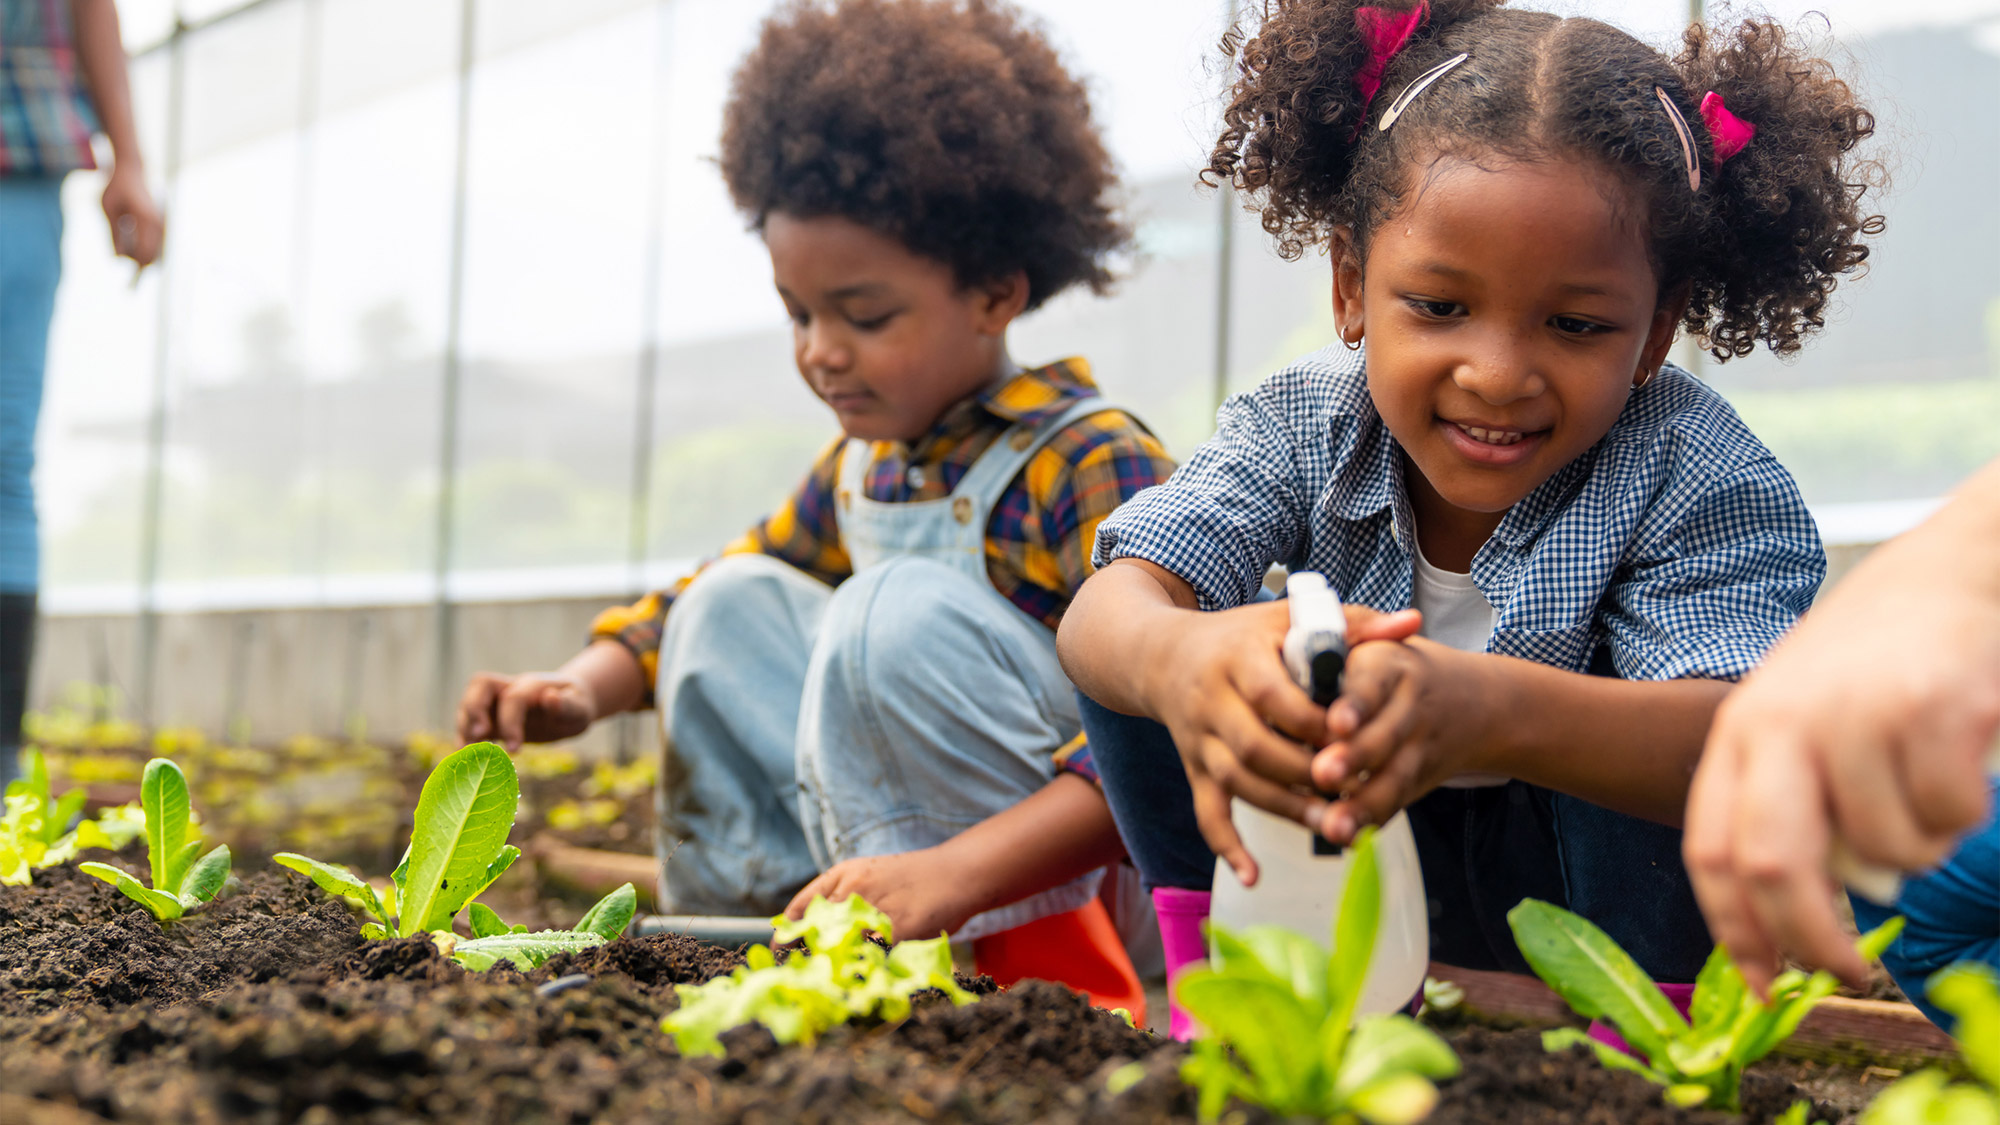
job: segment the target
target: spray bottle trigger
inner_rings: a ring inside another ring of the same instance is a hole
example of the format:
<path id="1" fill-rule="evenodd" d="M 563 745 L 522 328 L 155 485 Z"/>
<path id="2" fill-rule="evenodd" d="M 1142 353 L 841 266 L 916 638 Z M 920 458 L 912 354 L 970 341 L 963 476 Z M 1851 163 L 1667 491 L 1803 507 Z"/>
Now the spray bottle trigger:
<path id="1" fill-rule="evenodd" d="M 1315 704 L 1329 707 L 1340 695 L 1346 655 L 1337 649 L 1327 649 L 1314 654 L 1310 661 L 1310 694 Z"/>

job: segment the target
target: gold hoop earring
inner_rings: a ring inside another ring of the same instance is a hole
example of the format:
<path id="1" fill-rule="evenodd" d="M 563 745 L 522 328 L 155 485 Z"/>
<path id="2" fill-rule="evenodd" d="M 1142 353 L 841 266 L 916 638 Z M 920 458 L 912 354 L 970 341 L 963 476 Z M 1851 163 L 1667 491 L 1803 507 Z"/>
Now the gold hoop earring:
<path id="1" fill-rule="evenodd" d="M 1349 351 L 1360 351 L 1366 334 L 1357 334 L 1350 339 L 1343 329 L 1340 334 L 1341 343 Z"/>
<path id="2" fill-rule="evenodd" d="M 1633 383 L 1633 390 L 1641 390 L 1647 386 L 1657 377 L 1659 369 L 1656 368 L 1646 373 Z"/>

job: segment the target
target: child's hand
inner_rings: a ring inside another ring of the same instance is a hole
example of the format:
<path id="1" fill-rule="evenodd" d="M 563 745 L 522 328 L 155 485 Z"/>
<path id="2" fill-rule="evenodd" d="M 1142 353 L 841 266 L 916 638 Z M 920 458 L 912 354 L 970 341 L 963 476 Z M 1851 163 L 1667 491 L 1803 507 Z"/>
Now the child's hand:
<path id="1" fill-rule="evenodd" d="M 1191 616 L 1151 675 L 1147 694 L 1155 713 L 1172 734 L 1190 781 L 1198 824 L 1209 847 L 1232 867 L 1245 886 L 1256 883 L 1258 869 L 1230 822 L 1230 801 L 1233 796 L 1280 816 L 1308 825 L 1320 823 L 1328 802 L 1303 790 L 1310 787 L 1311 748 L 1326 744 L 1328 714 L 1291 680 L 1279 654 L 1289 621 L 1289 608 L 1281 601 Z M 1346 609 L 1350 644 L 1411 637 L 1422 624 L 1414 610 L 1384 615 L 1360 606 Z"/>
<path id="2" fill-rule="evenodd" d="M 582 734 L 599 715 L 594 693 L 579 679 L 552 673 L 534 673 L 511 676 L 483 672 L 473 675 L 462 696 L 457 713 L 457 733 L 462 742 L 490 739 L 500 742 L 510 753 L 519 749 L 523 742 L 550 742 Z"/>
<path id="3" fill-rule="evenodd" d="M 1496 716 L 1488 658 L 1417 638 L 1396 644 L 1374 643 L 1354 647 L 1348 662 L 1342 695 L 1328 712 L 1328 745 L 1313 757 L 1310 768 L 1311 784 L 1322 792 L 1341 792 L 1344 797 L 1325 807 L 1319 821 L 1307 823 L 1334 844 L 1347 844 L 1364 825 L 1385 823 L 1394 814 L 1451 777 L 1477 769 L 1478 751 Z"/>
<path id="4" fill-rule="evenodd" d="M 979 909 L 959 893 L 970 884 L 966 874 L 945 861 L 937 847 L 841 861 L 809 882 L 784 909 L 785 916 L 797 920 L 816 896 L 839 902 L 856 893 L 889 917 L 896 939 L 928 938 L 959 930 Z"/>

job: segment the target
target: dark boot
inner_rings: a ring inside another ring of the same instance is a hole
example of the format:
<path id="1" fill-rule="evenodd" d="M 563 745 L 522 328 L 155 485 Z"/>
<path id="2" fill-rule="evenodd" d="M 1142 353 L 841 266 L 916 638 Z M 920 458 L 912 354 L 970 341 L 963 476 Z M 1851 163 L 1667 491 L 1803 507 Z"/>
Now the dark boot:
<path id="1" fill-rule="evenodd" d="M 0 593 L 0 790 L 18 775 L 18 753 L 26 704 L 37 608 L 37 594 L 29 593 Z"/>

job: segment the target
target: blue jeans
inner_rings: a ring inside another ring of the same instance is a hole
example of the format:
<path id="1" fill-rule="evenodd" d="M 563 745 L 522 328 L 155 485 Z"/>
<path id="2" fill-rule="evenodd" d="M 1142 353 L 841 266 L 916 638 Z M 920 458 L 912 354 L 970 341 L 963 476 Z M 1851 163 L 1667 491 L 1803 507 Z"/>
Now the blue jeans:
<path id="1" fill-rule="evenodd" d="M 1072 689 L 1056 663 L 1053 632 L 1006 601 L 988 582 L 936 561 L 900 556 L 873 566 L 834 589 L 769 556 L 727 556 L 704 571 L 675 602 L 662 643 L 657 698 L 667 740 L 658 799 L 662 906 L 671 913 L 771 914 L 817 872 L 843 860 L 931 847 L 1032 795 L 1053 778 L 1052 754 L 1079 730 Z M 952 936 L 968 940 L 1081 906 L 1097 892 L 1096 873 L 974 917 Z"/>
<path id="2" fill-rule="evenodd" d="M 0 177 L 0 597 L 30 605 L 38 584 L 39 555 L 32 478 L 36 424 L 41 404 L 48 334 L 59 276 L 62 221 L 60 202 L 61 177 Z M 16 775 L 20 716 L 26 688 L 32 610 L 0 614 L 0 788 Z"/>
<path id="3" fill-rule="evenodd" d="M 2000 778 L 1992 782 L 1996 800 L 1986 822 L 1963 840 L 1956 852 L 1937 870 L 1907 881 L 1894 907 L 1884 907 L 1851 894 L 1856 921 L 1864 931 L 1880 925 L 1898 913 L 1906 919 L 1905 929 L 1883 954 L 1882 962 L 1904 993 L 1935 1022 L 1949 1029 L 1951 1018 L 1930 1004 L 1924 995 L 1925 984 L 1934 973 L 1958 961 L 1976 961 L 2000 971 Z"/>
<path id="4" fill-rule="evenodd" d="M 1438 789 L 1407 808 L 1425 879 L 1433 960 L 1467 968 L 1528 973 L 1504 916 L 1523 897 L 1537 897 L 1580 913 L 1604 929 L 1658 981 L 1693 981 L 1712 946 L 1681 861 L 1679 830 L 1602 809 L 1581 800 L 1515 781 L 1487 789 Z M 1080 695 L 1081 717 L 1115 822 L 1146 885 L 1206 889 L 1213 883 L 1214 857 L 1199 834 L 1188 783 L 1169 733 L 1155 721 L 1117 714 Z"/>

